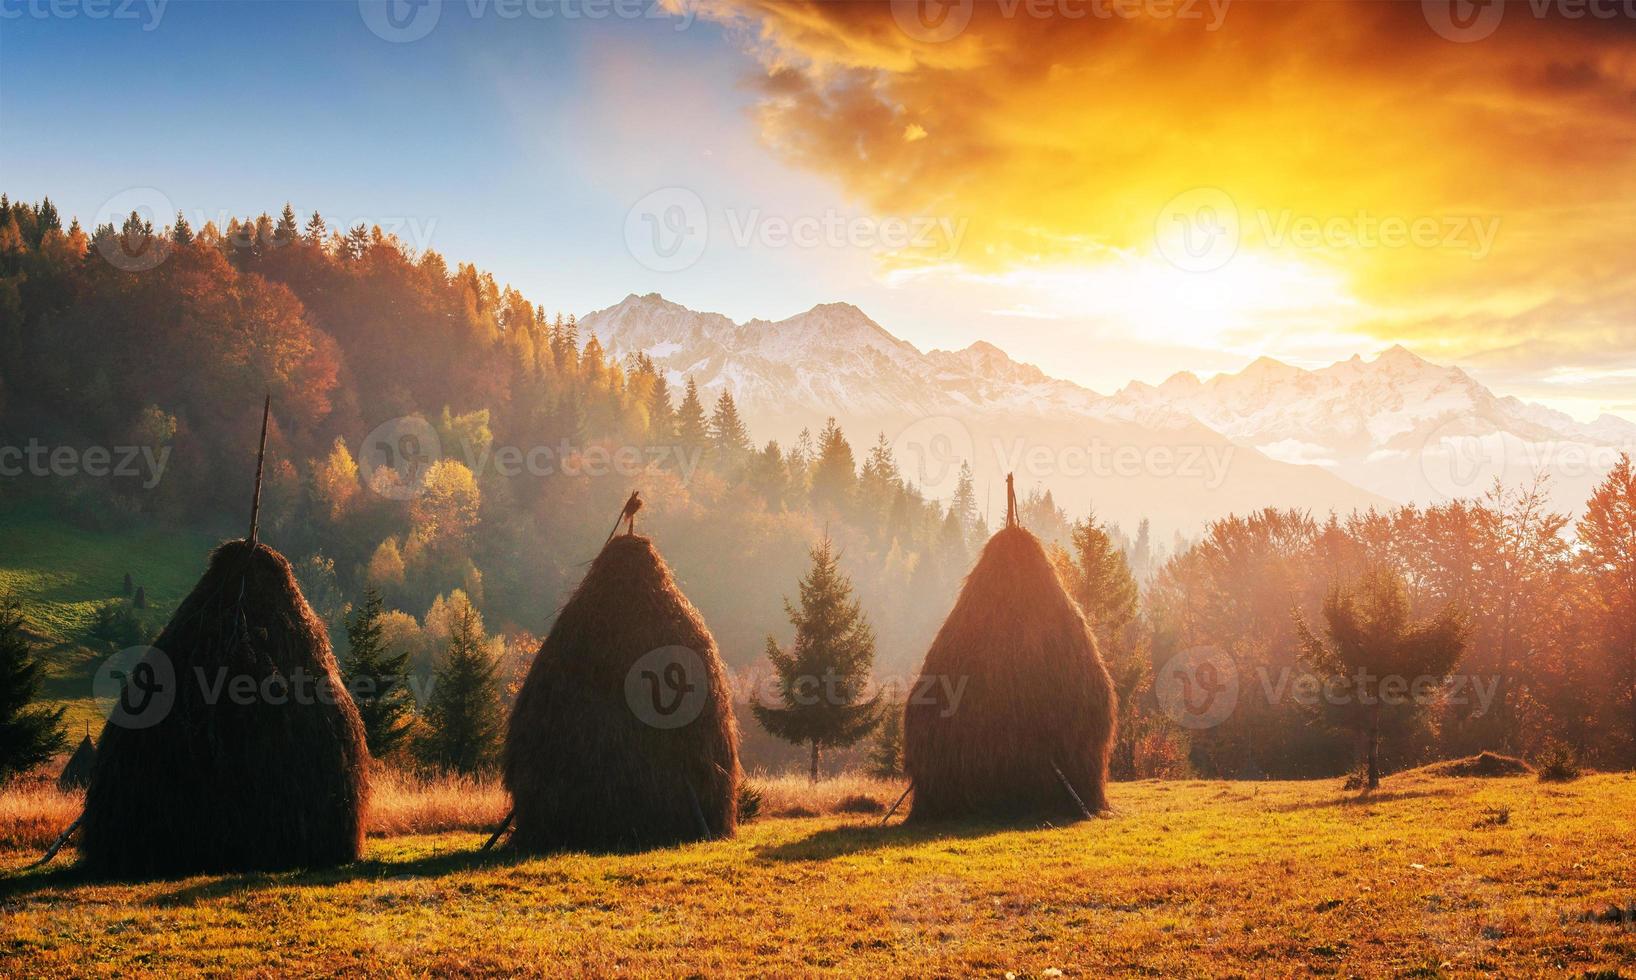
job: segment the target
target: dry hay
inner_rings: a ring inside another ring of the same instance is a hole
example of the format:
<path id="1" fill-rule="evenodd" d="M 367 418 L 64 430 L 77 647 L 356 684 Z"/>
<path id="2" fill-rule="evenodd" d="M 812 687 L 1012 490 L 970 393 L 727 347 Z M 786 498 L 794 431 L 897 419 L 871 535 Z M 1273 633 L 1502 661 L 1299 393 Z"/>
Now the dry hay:
<path id="1" fill-rule="evenodd" d="M 87 733 L 66 763 L 57 780 L 57 787 L 64 792 L 83 789 L 88 785 L 96 754 L 91 738 Z"/>
<path id="2" fill-rule="evenodd" d="M 712 635 L 649 538 L 628 534 L 610 539 L 560 613 L 528 673 L 511 716 L 503 762 L 504 781 L 515 802 L 515 827 L 510 846 L 527 851 L 637 849 L 732 835 L 737 825 L 738 737 L 726 674 Z"/>
<path id="3" fill-rule="evenodd" d="M 1116 693 L 1083 614 L 1064 588 L 1038 539 L 1018 526 L 1003 528 L 988 542 L 925 658 L 922 672 L 905 709 L 905 768 L 914 788 L 910 821 L 970 818 L 1074 820 L 1084 815 L 1063 779 L 1092 813 L 1106 809 L 1105 785 L 1116 714 Z"/>
<path id="4" fill-rule="evenodd" d="M 168 876 L 195 873 L 323 867 L 357 860 L 362 848 L 368 758 L 360 716 L 342 685 L 325 626 L 307 605 L 288 561 L 272 548 L 236 541 L 223 544 L 211 556 L 208 569 L 131 675 L 139 678 L 144 664 L 158 667 L 155 677 L 173 677 L 173 704 L 151 725 L 147 714 L 128 716 L 118 706 L 103 730 L 87 792 L 81 843 L 84 862 L 96 873 L 120 876 Z M 130 705 L 141 703 L 127 682 Z"/>

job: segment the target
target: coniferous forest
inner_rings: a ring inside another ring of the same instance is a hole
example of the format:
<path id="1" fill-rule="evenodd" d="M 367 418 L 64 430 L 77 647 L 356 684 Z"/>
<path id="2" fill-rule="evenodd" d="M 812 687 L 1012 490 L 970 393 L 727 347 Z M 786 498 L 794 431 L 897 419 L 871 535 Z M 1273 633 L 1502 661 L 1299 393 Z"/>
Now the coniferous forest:
<path id="1" fill-rule="evenodd" d="M 261 533 L 293 561 L 305 595 L 328 626 L 343 660 L 368 594 L 381 598 L 367 631 L 383 657 L 406 655 L 409 673 L 439 671 L 452 647 L 491 661 L 497 699 L 512 699 L 535 649 L 633 488 L 646 500 L 637 526 L 660 539 L 687 592 L 708 619 L 746 703 L 774 676 L 766 646 L 791 641 L 784 603 L 809 569 L 809 550 L 827 535 L 873 634 L 875 684 L 906 685 L 991 527 L 969 475 L 950 501 L 929 500 L 899 472 L 887 435 L 816 426 L 790 445 L 759 441 L 729 396 L 703 397 L 687 378 L 668 378 L 642 355 L 618 362 L 545 297 L 526 297 L 476 267 L 408 248 L 376 227 L 331 228 L 320 214 L 279 213 L 193 228 L 182 215 L 160 228 L 134 215 L 120 227 L 85 228 L 50 203 L 0 202 L 0 442 L 13 446 L 114 447 L 111 469 L 0 481 L 0 507 L 47 509 L 54 519 L 101 533 L 151 527 L 229 538 L 244 532 L 264 395 L 272 397 Z M 1497 486 L 1477 498 L 1383 512 L 1322 514 L 1269 510 L 1230 517 L 1168 543 L 1056 507 L 1049 486 L 1020 487 L 1020 521 L 1047 543 L 1060 576 L 1091 622 L 1120 695 L 1121 717 L 1112 763 L 1115 777 L 1193 773 L 1233 777 L 1330 776 L 1354 765 L 1361 726 L 1298 697 L 1303 677 L 1329 678 L 1337 661 L 1314 653 L 1348 601 L 1398 610 L 1403 623 L 1457 616 L 1465 640 L 1457 667 L 1440 666 L 1438 696 L 1375 720 L 1384 766 L 1393 769 L 1487 749 L 1535 757 L 1567 747 L 1587 763 L 1636 764 L 1636 473 L 1624 459 L 1576 518 L 1551 510 L 1540 486 Z M 1165 713 L 1159 689 L 1171 658 L 1198 647 L 1222 651 L 1239 671 L 1238 709 L 1221 725 L 1191 730 Z M 180 596 L 114 597 L 74 643 L 150 639 Z M 742 708 L 749 761 L 799 761 L 799 747 L 775 748 Z"/>

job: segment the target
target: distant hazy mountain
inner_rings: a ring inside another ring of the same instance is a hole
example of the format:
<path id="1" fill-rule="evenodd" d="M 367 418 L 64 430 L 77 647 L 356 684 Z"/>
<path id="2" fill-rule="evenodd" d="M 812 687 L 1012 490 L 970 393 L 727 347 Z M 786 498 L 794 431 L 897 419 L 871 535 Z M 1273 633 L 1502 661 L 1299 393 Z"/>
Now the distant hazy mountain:
<path id="1" fill-rule="evenodd" d="M 755 320 L 741 324 L 650 296 L 635 296 L 579 320 L 582 335 L 594 333 L 609 351 L 621 357 L 640 350 L 652 356 L 678 386 L 692 376 L 709 399 L 730 390 L 758 439 L 790 444 L 804 427 L 816 434 L 828 416 L 839 419 L 860 458 L 881 432 L 891 441 L 906 475 L 933 496 L 948 496 L 962 460 L 971 460 L 980 494 L 1003 514 L 1003 474 L 1015 471 L 1020 489 L 1047 487 L 1072 514 L 1089 509 L 1129 526 L 1146 515 L 1162 533 L 1175 528 L 1192 532 L 1206 518 L 1273 505 L 1304 507 L 1321 513 L 1387 503 L 1318 467 L 1280 462 L 1179 415 L 1160 427 L 1103 413 L 1108 399 L 1070 382 L 1054 379 L 984 343 L 956 352 L 924 352 L 892 335 L 852 305 L 826 304 L 779 322 Z"/>
<path id="2" fill-rule="evenodd" d="M 1577 507 L 1620 445 L 1636 443 L 1636 425 L 1608 416 L 1587 426 L 1546 408 L 1496 396 L 1458 369 L 1432 365 L 1398 346 L 1367 362 L 1358 357 L 1313 372 L 1263 358 L 1240 373 L 1202 380 L 1182 373 L 1157 386 L 1134 383 L 1110 397 L 1050 376 L 982 341 L 960 351 L 919 351 L 847 303 L 825 304 L 784 320 L 736 323 L 718 314 L 696 312 L 652 294 L 636 296 L 580 319 L 582 334 L 594 333 L 614 355 L 647 352 L 678 386 L 691 376 L 710 399 L 730 390 L 759 438 L 790 443 L 804 427 L 816 431 L 830 415 L 841 421 L 860 456 L 881 432 L 892 442 L 907 476 L 936 496 L 948 495 L 961 459 L 972 461 L 981 495 L 1014 470 L 1021 488 L 1045 486 L 1073 513 L 1094 505 L 1100 515 L 1128 524 L 1146 515 L 1161 529 L 1192 531 L 1209 518 L 1271 506 L 1303 507 L 1320 514 L 1412 500 L 1433 501 L 1482 491 L 1495 475 L 1522 480 L 1540 463 L 1555 476 L 1564 506 Z"/>
<path id="3" fill-rule="evenodd" d="M 1398 501 L 1432 502 L 1482 492 L 1498 477 L 1511 484 L 1529 482 L 1537 472 L 1549 476 L 1559 507 L 1576 511 L 1622 449 L 1636 446 L 1636 425 L 1608 414 L 1587 425 L 1549 408 L 1497 395 L 1459 369 L 1433 364 L 1396 345 L 1369 362 L 1358 356 L 1311 372 L 1263 357 L 1241 372 L 1201 381 L 1190 373 L 1177 374 L 1157 387 L 1133 382 L 1102 407 L 1106 415 L 1161 426 L 1182 415 L 1278 460 L 1322 466 L 1359 486 Z"/>

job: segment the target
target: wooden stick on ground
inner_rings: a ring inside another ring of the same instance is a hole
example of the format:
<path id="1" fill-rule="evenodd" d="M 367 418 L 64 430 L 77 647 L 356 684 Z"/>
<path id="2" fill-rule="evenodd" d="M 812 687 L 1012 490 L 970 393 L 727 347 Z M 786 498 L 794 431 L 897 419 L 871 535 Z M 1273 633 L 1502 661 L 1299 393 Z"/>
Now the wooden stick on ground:
<path id="1" fill-rule="evenodd" d="M 495 830 L 493 834 L 482 847 L 480 851 L 485 852 L 493 848 L 500 838 L 511 825 L 514 819 L 515 813 L 514 809 L 507 814 L 507 815 L 499 827 Z"/>
<path id="2" fill-rule="evenodd" d="M 55 842 L 37 862 L 28 866 L 28 871 L 43 866 L 52 860 L 80 826 L 84 818 L 83 812 L 59 837 Z"/>
<path id="3" fill-rule="evenodd" d="M 893 816 L 912 790 L 912 783 L 904 791 L 893 805 L 882 818 L 878 826 L 884 827 L 889 819 Z"/>
<path id="4" fill-rule="evenodd" d="M 1066 776 L 1053 759 L 1051 764 L 1053 769 L 1067 792 L 1072 798 L 1086 819 L 1093 819 L 1093 815 L 1074 788 Z"/>

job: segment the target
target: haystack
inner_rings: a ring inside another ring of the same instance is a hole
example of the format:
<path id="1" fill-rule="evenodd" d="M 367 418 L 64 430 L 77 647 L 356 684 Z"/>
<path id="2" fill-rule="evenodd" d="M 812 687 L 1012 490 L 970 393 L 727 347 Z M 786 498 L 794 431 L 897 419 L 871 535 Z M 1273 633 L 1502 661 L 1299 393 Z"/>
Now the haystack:
<path id="1" fill-rule="evenodd" d="M 81 843 L 82 857 L 94 871 L 122 877 L 329 866 L 356 860 L 361 852 L 368 757 L 359 713 L 343 687 L 324 625 L 305 602 L 288 561 L 271 548 L 234 540 L 212 554 L 207 571 L 143 659 L 167 658 L 170 670 L 158 667 L 152 676 L 173 678 L 174 701 L 155 724 L 146 713 L 128 725 L 118 708 L 104 728 L 86 800 Z M 141 662 L 130 671 L 133 679 L 144 674 Z"/>
<path id="2" fill-rule="evenodd" d="M 89 782 L 95 756 L 95 748 L 88 732 L 68 760 L 59 776 L 57 783 L 59 790 L 66 792 L 85 788 Z"/>
<path id="3" fill-rule="evenodd" d="M 260 469 L 249 537 L 218 546 L 205 573 L 143 658 L 131 668 L 121 700 L 102 731 L 80 827 L 82 859 L 94 873 L 124 877 L 321 867 L 353 861 L 361 854 L 368 754 L 359 713 L 342 685 L 325 626 L 308 606 L 287 559 L 256 540 Z"/>
<path id="4" fill-rule="evenodd" d="M 503 761 L 504 781 L 513 798 L 515 826 L 510 845 L 523 850 L 631 850 L 732 835 L 737 824 L 738 736 L 725 672 L 715 641 L 699 613 L 682 592 L 650 539 L 630 533 L 609 540 L 559 615 L 529 671 L 511 715 Z"/>
<path id="5" fill-rule="evenodd" d="M 1084 616 L 1064 587 L 1039 540 L 1015 523 L 1014 504 L 1006 527 L 991 538 L 966 581 L 954 607 L 932 643 L 906 709 L 904 763 L 913 791 L 910 821 L 972 818 L 1073 820 L 1106 808 L 1105 786 L 1116 715 L 1116 693 Z"/>

